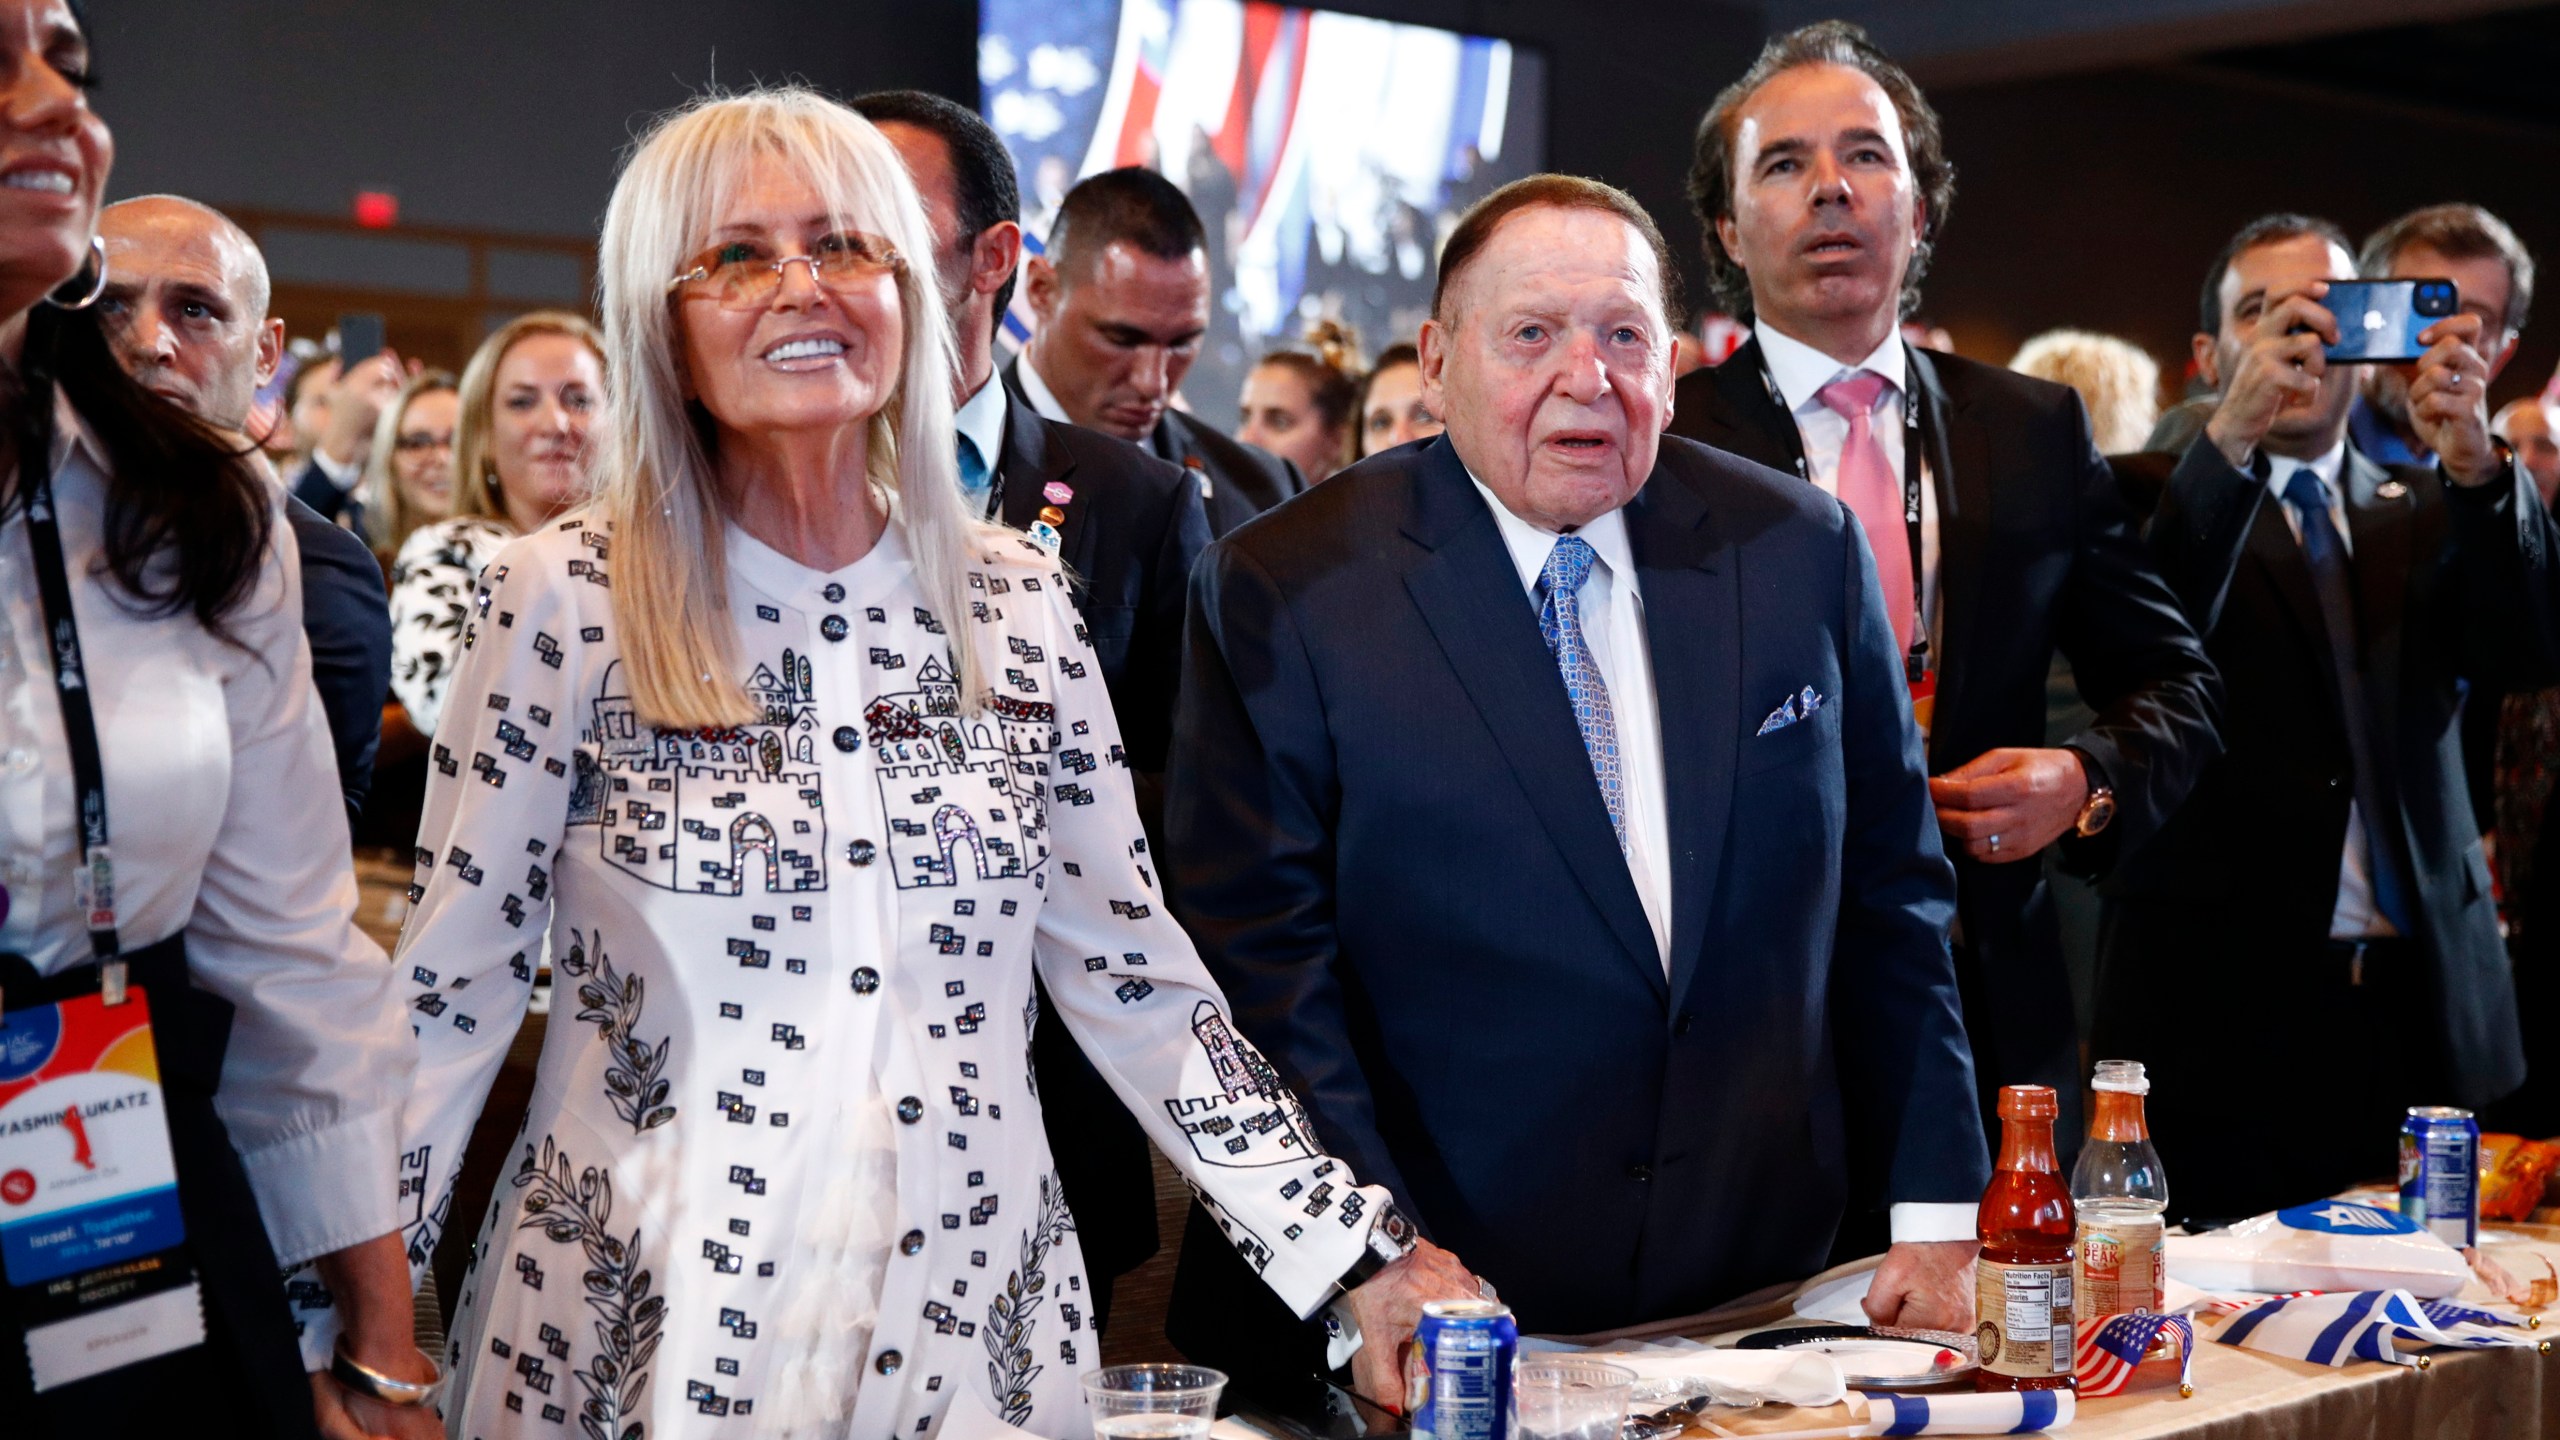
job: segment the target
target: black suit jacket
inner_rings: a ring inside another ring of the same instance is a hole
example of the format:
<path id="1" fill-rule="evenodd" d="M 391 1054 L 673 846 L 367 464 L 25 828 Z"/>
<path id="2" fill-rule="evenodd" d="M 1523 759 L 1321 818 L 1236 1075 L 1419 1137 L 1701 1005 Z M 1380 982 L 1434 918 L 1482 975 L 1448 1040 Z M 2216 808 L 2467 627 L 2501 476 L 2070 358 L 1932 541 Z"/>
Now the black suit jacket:
<path id="1" fill-rule="evenodd" d="M 1188 470 L 1200 471 L 1209 481 L 1208 509 L 1212 535 L 1222 535 L 1309 488 L 1301 471 L 1291 462 L 1235 440 L 1186 413 L 1168 410 L 1159 422 L 1152 443 L 1157 453 Z"/>
<path id="2" fill-rule="evenodd" d="M 2477 1107 L 2516 1088 L 2524 1074 L 2516 1009 L 2477 824 L 2464 783 L 2457 722 L 2463 685 L 2538 689 L 2560 675 L 2560 529 L 2517 467 L 2479 491 L 2449 486 L 2434 468 L 2382 467 L 2350 449 L 2343 475 L 2364 687 L 2375 716 L 2375 743 L 2400 813 L 2381 823 L 2381 841 L 2402 846 L 2415 881 L 2415 926 L 2440 1009 L 2408 1018 L 2422 1073 L 2441 1070 L 2449 1103 Z M 2268 486 L 2199 438 L 2179 463 L 2148 531 L 2152 547 L 2226 677 L 2225 753 L 2207 768 L 2182 812 L 2108 880 L 2110 968 L 2118 963 L 2113 932 L 2135 910 L 2151 945 L 2176 950 L 2179 923 L 2250 926 L 2255 934 L 2214 947 L 2270 967 L 2297 964 L 2328 935 L 2355 786 L 2311 568 Z"/>
<path id="3" fill-rule="evenodd" d="M 1954 899 L 1872 561 L 1847 511 L 1809 486 L 1674 437 L 1626 514 L 1661 722 L 1673 895 L 1668 973 L 1615 838 L 1563 685 L 1496 521 L 1445 438 L 1375 455 L 1211 546 L 1195 575 L 1167 819 L 1175 899 L 1243 1027 L 1310 1109 L 1316 1134 L 1361 1180 L 1385 1183 L 1425 1231 L 1498 1286 L 1526 1331 L 1581 1332 L 1680 1314 L 1820 1269 L 1857 1180 L 1893 1200 L 1973 1203 L 1989 1175 L 1944 930 Z M 1195 1358 L 1265 1374 L 1290 1347 L 1288 1321 L 1237 1260 L 1220 1267 L 1195 1211 L 1168 1329 Z M 1808 718 L 1762 732 L 1774 708 L 1809 689 L 1823 700 Z"/>
<path id="4" fill-rule="evenodd" d="M 328 521 L 299 499 L 288 497 L 285 509 L 299 548 L 304 627 L 311 652 L 314 682 L 328 720 L 350 821 L 360 815 L 371 785 L 374 760 L 380 739 L 382 706 L 389 694 L 392 639 L 384 577 L 377 559 L 358 537 Z"/>
<path id="5" fill-rule="evenodd" d="M 351 493 L 341 489 L 314 460 L 307 459 L 291 483 L 291 495 L 326 522 L 336 524 L 350 503 Z"/>
<path id="6" fill-rule="evenodd" d="M 1161 788 L 1178 681 L 1184 605 L 1190 570 L 1209 540 L 1206 513 L 1195 478 L 1124 440 L 1043 418 L 1009 383 L 1004 444 L 993 469 L 999 515 L 1008 524 L 1027 531 L 1046 506 L 1062 511 L 1059 554 L 1073 579 L 1075 600 L 1120 724 L 1150 844 L 1161 844 Z M 1112 1281 L 1147 1260 L 1160 1246 L 1148 1140 L 1068 1031 L 1044 1007 L 1032 1047 L 1051 1149 L 1080 1234 L 1099 1318 L 1107 1318 Z M 1051 486 L 1063 487 L 1064 500 L 1051 500 Z"/>
<path id="7" fill-rule="evenodd" d="M 2094 841 L 2065 840 L 2063 858 L 2076 871 L 2096 874 L 2149 839 L 2177 808 L 2219 746 L 2215 726 L 2221 689 L 2201 643 L 2151 563 L 2113 473 L 2094 448 L 2083 405 L 2070 389 L 1956 357 L 1907 347 L 1908 377 L 1938 512 L 1941 671 L 1927 753 L 1931 773 L 1944 773 L 1994 748 L 2043 746 L 2051 656 L 2060 649 L 2097 721 L 2069 744 L 2093 761 L 2115 791 L 2118 816 Z M 2041 865 L 2027 860 L 1990 866 L 1959 855 L 1958 966 L 1986 1116 L 2002 1084 L 2039 1083 L 2055 1087 L 2064 1107 L 2056 1132 L 2066 1152 L 2077 1146 L 2082 1071 L 2071 991 Z M 1721 366 L 1684 377 L 1676 393 L 1674 431 L 1801 475 L 1800 432 L 1767 386 L 1756 338 Z"/>

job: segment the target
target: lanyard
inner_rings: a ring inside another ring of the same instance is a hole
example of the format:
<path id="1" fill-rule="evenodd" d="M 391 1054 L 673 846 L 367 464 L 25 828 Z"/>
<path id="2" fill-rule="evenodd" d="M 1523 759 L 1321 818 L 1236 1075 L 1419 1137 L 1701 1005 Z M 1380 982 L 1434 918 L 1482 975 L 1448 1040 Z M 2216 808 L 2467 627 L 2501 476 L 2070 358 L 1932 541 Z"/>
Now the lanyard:
<path id="1" fill-rule="evenodd" d="M 1927 678 L 1932 669 L 1924 598 L 1925 580 L 1922 522 L 1922 452 L 1924 445 L 1917 406 L 1907 385 L 1901 388 L 1905 436 L 1903 448 L 1903 510 L 1912 581 L 1913 637 L 1909 653 L 1905 656 L 1906 680 L 1915 684 Z M 1795 438 L 1794 465 L 1801 479 L 1811 480 L 1810 468 L 1794 416 L 1764 359 L 1759 373 L 1771 402 L 1786 420 L 1789 434 Z"/>
<path id="2" fill-rule="evenodd" d="M 114 878 L 101 755 L 56 514 L 50 467 L 55 434 L 53 413 L 54 383 L 48 369 L 31 358 L 18 441 L 28 532 L 74 777 L 81 855 L 76 888 L 109 1005 L 123 1000 L 125 966 L 121 960 L 114 899 Z"/>

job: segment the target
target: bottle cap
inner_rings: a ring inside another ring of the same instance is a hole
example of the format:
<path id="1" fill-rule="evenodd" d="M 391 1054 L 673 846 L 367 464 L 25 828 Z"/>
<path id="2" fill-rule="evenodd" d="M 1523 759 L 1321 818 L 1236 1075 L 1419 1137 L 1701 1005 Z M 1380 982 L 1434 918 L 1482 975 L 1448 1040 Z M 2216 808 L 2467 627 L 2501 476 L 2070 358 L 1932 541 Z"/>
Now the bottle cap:
<path id="1" fill-rule="evenodd" d="M 2058 1114 L 2057 1093 L 2050 1087 L 2039 1085 L 2010 1085 L 2002 1088 L 1998 1103 L 1998 1114 L 2002 1119 L 2051 1120 Z"/>
<path id="2" fill-rule="evenodd" d="M 2103 1060 L 2096 1064 L 2093 1087 L 2097 1091 L 2145 1095 L 2150 1088 L 2143 1063 L 2137 1061 Z"/>

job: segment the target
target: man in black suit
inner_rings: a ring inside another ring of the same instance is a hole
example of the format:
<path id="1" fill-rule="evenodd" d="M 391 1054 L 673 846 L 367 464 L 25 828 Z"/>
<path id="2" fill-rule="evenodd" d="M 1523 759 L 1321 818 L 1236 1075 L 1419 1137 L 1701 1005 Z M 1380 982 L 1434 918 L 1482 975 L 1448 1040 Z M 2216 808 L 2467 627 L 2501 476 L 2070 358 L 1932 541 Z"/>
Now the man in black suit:
<path id="1" fill-rule="evenodd" d="M 1175 898 L 1242 1026 L 1306 1103 L 1325 1146 L 1391 1188 L 1416 1225 L 1496 1286 L 1525 1330 L 1578 1333 L 1680 1315 L 1822 1268 L 1863 1156 L 1890 1201 L 1973 1206 L 1990 1173 L 1944 931 L 1954 902 L 1882 592 L 1855 523 L 1840 504 L 1783 474 L 1662 434 L 1673 387 L 1663 242 L 1634 200 L 1596 181 L 1542 175 L 1496 190 L 1454 229 L 1421 345 L 1425 397 L 1447 434 L 1372 457 L 1210 548 L 1195 577 L 1167 819 Z M 1170 1334 L 1194 1358 L 1272 1380 L 1311 1350 L 1194 1212 L 1178 1276 Z M 1866 1302 L 1877 1322 L 1970 1330 L 1973 1243 L 1895 1244 Z"/>
<path id="2" fill-rule="evenodd" d="M 174 196 L 147 196 L 120 202 L 101 211 L 98 230 L 107 247 L 109 275 L 98 306 L 121 363 L 143 386 L 222 431 L 240 432 L 256 391 L 273 373 L 282 353 L 283 325 L 267 315 L 270 287 L 265 261 L 252 240 L 227 217 L 195 202 Z M 391 632 L 382 572 L 365 543 L 288 495 L 284 507 L 299 548 L 304 621 L 315 681 L 335 746 L 348 816 L 357 817 L 369 790 L 389 681 Z"/>
<path id="3" fill-rule="evenodd" d="M 1828 21 L 1773 40 L 1750 72 L 1720 95 L 1700 127 L 1691 187 L 1719 297 L 1753 324 L 1753 338 L 1722 366 L 1693 373 L 1678 387 L 1676 432 L 1805 477 L 1853 508 L 1873 546 L 1926 735 L 1938 819 L 1955 851 L 1960 895 L 1954 948 L 1986 1118 L 2001 1084 L 2041 1083 L 2062 1097 L 2056 1137 L 2067 1157 L 2078 1146 L 2082 1074 L 2073 1000 L 2039 854 L 2059 841 L 2066 866 L 2096 873 L 2143 842 L 2176 808 L 2215 749 L 2216 682 L 2198 640 L 2153 568 L 2072 390 L 1907 344 L 1898 333 L 1953 195 L 1936 117 L 1913 82 L 1852 26 Z M 2062 747 L 2046 747 L 2046 682 L 2059 647 L 2097 719 Z M 1971 1211 L 1896 1215 L 1893 1233 L 1972 1234 Z"/>
<path id="4" fill-rule="evenodd" d="M 1021 246 L 1017 181 L 1002 142 L 975 112 L 938 95 L 899 90 L 865 95 L 853 107 L 880 127 L 915 179 L 936 240 L 935 270 L 952 318 L 958 361 L 955 394 L 962 482 L 985 515 L 1021 529 L 1057 551 L 1076 580 L 1075 598 L 1120 722 L 1149 840 L 1160 847 L 1162 782 L 1179 674 L 1184 598 L 1191 568 L 1210 538 L 1199 486 L 1179 468 L 1117 438 L 1044 418 L 994 374 L 993 337 L 1012 293 Z M 1114 1282 L 1160 1248 L 1147 1138 L 1062 1024 L 1045 1014 L 1034 1032 L 1034 1065 L 1043 1087 L 1044 1119 L 1085 1255 L 1096 1324 L 1107 1324 Z"/>
<path id="5" fill-rule="evenodd" d="M 2152 1066 L 2151 1120 L 2181 1208 L 2200 1216 L 2234 1216 L 2311 1199 L 2390 1170 L 2400 1112 L 2412 1104 L 2482 1105 L 2515 1089 L 2523 1073 L 2515 998 L 2493 913 L 2489 876 L 2462 773 L 2456 722 L 2464 687 L 2529 688 L 2550 684 L 2560 663 L 2560 532 L 2522 470 L 2488 435 L 2480 316 L 2455 315 L 2425 330 L 2408 412 L 2434 465 L 2381 467 L 2347 440 L 2356 368 L 2323 362 L 2339 322 L 2321 302 L 2329 281 L 2355 275 L 2343 236 L 2328 222 L 2280 214 L 2244 228 L 2208 273 L 2195 354 L 2222 401 L 2171 477 L 2147 532 L 2153 549 L 2226 679 L 2225 753 L 2207 768 L 2182 811 L 2104 887 L 2097 1047 Z M 2300 1102 L 2268 1109 L 2290 1086 Z"/>
<path id="6" fill-rule="evenodd" d="M 1220 433 L 1171 404 L 1208 330 L 1212 279 L 1202 224 L 1181 191 L 1152 170 L 1130 167 L 1087 177 L 1065 196 L 1043 252 L 1025 265 L 1026 294 L 1038 326 L 1006 376 L 1039 414 L 1126 439 L 1193 473 L 1207 503 L 1212 534 L 1222 534 L 1307 488 L 1298 467 Z"/>

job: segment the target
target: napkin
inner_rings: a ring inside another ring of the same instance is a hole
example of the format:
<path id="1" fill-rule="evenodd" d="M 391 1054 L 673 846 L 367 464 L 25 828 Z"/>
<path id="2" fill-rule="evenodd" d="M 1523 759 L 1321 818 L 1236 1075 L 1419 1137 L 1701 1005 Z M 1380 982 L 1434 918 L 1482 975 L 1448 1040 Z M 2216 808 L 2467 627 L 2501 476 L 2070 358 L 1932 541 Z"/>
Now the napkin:
<path id="1" fill-rule="evenodd" d="M 1637 1374 L 1629 1395 L 1631 1412 L 1645 1414 L 1704 1395 L 1719 1404 L 1745 1406 L 1772 1403 L 1808 1407 L 1827 1406 L 1845 1397 L 1846 1385 L 1836 1363 L 1827 1356 L 1808 1351 L 1761 1351 L 1665 1346 L 1631 1350 L 1588 1352 L 1583 1358 L 1623 1367 Z"/>

